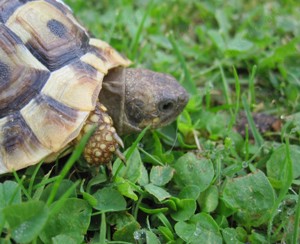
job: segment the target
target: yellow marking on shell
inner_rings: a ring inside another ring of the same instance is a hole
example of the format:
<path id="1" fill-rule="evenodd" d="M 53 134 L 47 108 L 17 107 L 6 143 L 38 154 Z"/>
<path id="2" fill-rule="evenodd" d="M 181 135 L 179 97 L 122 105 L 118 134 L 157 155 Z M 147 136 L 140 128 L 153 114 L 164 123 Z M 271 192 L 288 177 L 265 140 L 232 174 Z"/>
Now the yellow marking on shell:
<path id="1" fill-rule="evenodd" d="M 91 111 L 95 108 L 99 93 L 101 88 L 104 74 L 95 71 L 95 75 L 87 70 L 82 69 L 78 69 L 78 70 L 74 67 L 67 65 L 56 71 L 51 73 L 51 75 L 42 90 L 42 94 L 43 93 L 66 105 L 73 108 L 87 111 Z"/>
<path id="2" fill-rule="evenodd" d="M 94 68 L 100 72 L 104 74 L 107 74 L 108 70 L 107 66 L 106 68 L 106 63 L 101 59 L 95 55 L 91 53 L 86 53 L 85 55 L 80 58 L 80 60 L 90 65 Z"/>
<path id="3" fill-rule="evenodd" d="M 106 149 L 106 145 L 105 144 L 101 144 L 100 147 L 102 150 Z"/>
<path id="4" fill-rule="evenodd" d="M 27 43 L 32 37 L 31 33 L 30 33 L 24 29 L 24 25 L 23 27 L 19 22 L 14 22 L 15 20 L 14 18 L 13 21 L 10 21 L 10 18 L 6 23 L 6 24 L 13 32 L 18 34 L 18 35 L 24 43 Z"/>
<path id="5" fill-rule="evenodd" d="M 106 67 L 109 69 L 119 66 L 129 66 L 132 62 L 126 58 L 122 57 L 118 52 L 107 43 L 101 40 L 93 38 L 91 38 L 89 42 L 89 44 L 97 48 L 103 52 L 104 52 L 105 57 L 108 58 L 108 62 L 106 62 Z"/>
<path id="6" fill-rule="evenodd" d="M 107 134 L 105 137 L 105 139 L 108 143 L 109 142 L 113 141 L 113 136 L 112 138 L 111 134 Z"/>
<path id="7" fill-rule="evenodd" d="M 101 142 L 102 139 L 101 136 L 97 136 L 95 137 L 96 141 Z"/>
<path id="8" fill-rule="evenodd" d="M 34 99 L 26 105 L 21 111 L 21 114 L 29 127 L 30 127 L 34 134 L 38 139 L 46 148 L 50 149 L 54 152 L 58 151 L 65 146 L 71 141 L 78 136 L 89 114 L 88 112 L 82 111 L 77 111 L 73 114 L 59 114 L 44 102 L 36 102 Z"/>

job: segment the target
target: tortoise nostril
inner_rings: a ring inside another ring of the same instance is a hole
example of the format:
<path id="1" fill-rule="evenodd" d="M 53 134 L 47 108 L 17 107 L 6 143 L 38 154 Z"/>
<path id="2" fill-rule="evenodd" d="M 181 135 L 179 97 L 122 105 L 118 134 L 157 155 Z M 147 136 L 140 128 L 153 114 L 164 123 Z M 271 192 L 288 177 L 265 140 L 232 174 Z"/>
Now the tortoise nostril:
<path id="1" fill-rule="evenodd" d="M 174 108 L 174 102 L 172 101 L 164 101 L 160 103 L 159 104 L 159 110 L 162 112 L 169 112 L 173 110 Z"/>

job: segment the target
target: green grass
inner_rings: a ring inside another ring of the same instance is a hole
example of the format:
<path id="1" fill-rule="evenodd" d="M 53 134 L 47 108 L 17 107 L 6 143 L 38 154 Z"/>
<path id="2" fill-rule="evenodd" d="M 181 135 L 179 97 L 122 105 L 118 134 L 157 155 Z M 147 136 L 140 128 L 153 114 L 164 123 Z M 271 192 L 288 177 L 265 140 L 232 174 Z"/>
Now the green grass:
<path id="1" fill-rule="evenodd" d="M 94 35 L 108 42 L 134 62 L 134 66 L 173 74 L 189 92 L 192 98 L 185 110 L 173 124 L 155 131 L 148 130 L 138 135 L 131 135 L 124 137 L 127 161 L 126 167 L 119 159 L 114 162 L 112 176 L 108 176 L 104 168 L 96 169 L 86 168 L 80 156 L 83 144 L 78 146 L 70 158 L 61 159 L 55 164 L 41 164 L 16 173 L 1 176 L 0 193 L 0 218 L 1 242 L 48 243 L 220 243 L 299 243 L 300 196 L 300 148 L 299 144 L 300 128 L 300 54 L 300 6 L 297 0 L 267 1 L 241 1 L 237 0 L 219 1 L 177 0 L 169 1 L 121 0 L 113 1 L 105 0 L 99 1 L 67 0 L 75 14 Z M 255 127 L 252 114 L 258 112 L 284 118 L 281 131 L 263 133 Z M 234 129 L 242 110 L 245 114 L 249 124 L 243 136 Z"/>

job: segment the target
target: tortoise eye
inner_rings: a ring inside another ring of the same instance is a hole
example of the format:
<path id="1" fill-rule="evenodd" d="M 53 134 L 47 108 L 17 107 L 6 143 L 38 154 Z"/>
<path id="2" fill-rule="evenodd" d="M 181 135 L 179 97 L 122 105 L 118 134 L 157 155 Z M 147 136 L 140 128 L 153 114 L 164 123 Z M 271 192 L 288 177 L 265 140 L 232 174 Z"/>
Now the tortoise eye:
<path id="1" fill-rule="evenodd" d="M 144 103 L 142 100 L 138 99 L 134 99 L 126 103 L 126 112 L 128 119 L 132 122 L 136 124 L 139 124 L 144 118 L 144 111 L 143 113 L 144 107 Z"/>

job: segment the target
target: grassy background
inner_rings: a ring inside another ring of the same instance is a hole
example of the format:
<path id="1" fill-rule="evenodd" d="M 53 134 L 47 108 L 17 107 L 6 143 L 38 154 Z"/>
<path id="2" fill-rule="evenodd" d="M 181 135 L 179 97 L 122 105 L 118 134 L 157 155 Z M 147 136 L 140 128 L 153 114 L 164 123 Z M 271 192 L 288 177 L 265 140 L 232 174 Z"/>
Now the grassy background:
<path id="1" fill-rule="evenodd" d="M 300 35 L 299 4 L 297 0 L 275 1 L 242 1 L 236 0 L 222 1 L 172 0 L 168 1 L 120 0 L 113 1 L 105 0 L 100 1 L 68 0 L 76 16 L 94 35 L 108 42 L 134 62 L 134 66 L 173 74 L 189 92 L 191 97 L 189 104 L 178 120 L 168 127 L 155 131 L 125 137 L 127 166 L 122 166 L 118 160 L 114 163 L 112 179 L 108 177 L 104 169 L 100 168 L 97 174 L 94 169 L 87 169 L 79 156 L 83 145 L 78 146 L 66 163 L 33 167 L 12 176 L 3 176 L 0 191 L 0 224 L 3 241 L 30 242 L 77 243 L 81 242 L 102 243 L 106 240 L 112 243 L 167 243 L 298 243 L 300 207 L 299 198 L 300 171 L 299 122 L 300 58 L 299 51 Z M 260 111 L 274 119 L 283 118 L 282 130 L 263 132 L 255 127 L 251 117 Z M 245 128 L 245 137 L 235 130 L 242 110 L 250 126 Z"/>

